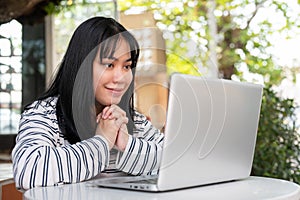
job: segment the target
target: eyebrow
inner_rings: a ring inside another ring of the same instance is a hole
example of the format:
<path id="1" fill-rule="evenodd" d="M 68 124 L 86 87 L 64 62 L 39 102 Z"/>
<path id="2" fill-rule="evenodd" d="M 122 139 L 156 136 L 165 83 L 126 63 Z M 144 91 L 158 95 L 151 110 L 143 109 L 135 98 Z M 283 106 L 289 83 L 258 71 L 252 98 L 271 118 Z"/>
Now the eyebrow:
<path id="1" fill-rule="evenodd" d="M 105 57 L 101 59 L 109 59 L 118 61 L 120 59 L 113 57 Z M 129 62 L 133 60 L 132 59 L 131 57 L 126 60 L 125 61 L 125 62 Z"/>

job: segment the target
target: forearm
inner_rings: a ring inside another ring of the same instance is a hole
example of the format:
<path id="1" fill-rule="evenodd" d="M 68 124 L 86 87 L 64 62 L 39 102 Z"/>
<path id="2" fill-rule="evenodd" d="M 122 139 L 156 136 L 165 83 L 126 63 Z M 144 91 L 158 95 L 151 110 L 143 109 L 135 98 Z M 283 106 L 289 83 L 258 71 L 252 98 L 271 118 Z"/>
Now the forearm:
<path id="1" fill-rule="evenodd" d="M 117 164 L 117 168 L 127 173 L 135 175 L 148 174 L 156 174 L 158 171 L 160 164 L 162 148 L 162 138 L 161 141 L 147 141 L 143 139 L 130 136 L 126 148 Z"/>
<path id="2" fill-rule="evenodd" d="M 108 163 L 109 159 L 109 152 L 107 143 L 99 136 L 94 137 L 73 145 L 68 145 L 61 147 L 57 147 L 33 144 L 32 145 L 23 143 L 20 141 L 13 150 L 12 155 L 14 171 L 16 186 L 20 188 L 27 189 L 38 186 L 44 186 L 57 185 L 67 183 L 74 183 L 89 179 L 102 171 Z"/>

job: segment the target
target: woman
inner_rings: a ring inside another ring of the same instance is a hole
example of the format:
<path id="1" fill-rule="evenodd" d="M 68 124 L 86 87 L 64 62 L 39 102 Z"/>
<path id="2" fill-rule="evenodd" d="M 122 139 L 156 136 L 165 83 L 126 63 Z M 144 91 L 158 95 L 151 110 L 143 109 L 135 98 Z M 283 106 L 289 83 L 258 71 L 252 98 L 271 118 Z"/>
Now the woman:
<path id="1" fill-rule="evenodd" d="M 164 135 L 152 126 L 145 116 L 133 110 L 133 83 L 139 52 L 138 44 L 134 37 L 121 25 L 111 18 L 95 17 L 84 22 L 75 30 L 55 78 L 49 89 L 36 101 L 25 107 L 21 117 L 20 124 L 15 146 L 12 153 L 14 176 L 17 188 L 27 189 L 38 186 L 48 186 L 79 182 L 89 179 L 108 169 L 114 168 L 133 175 L 148 174 L 156 174 L 158 171 Z M 119 152 L 117 159 L 113 164 L 110 152 L 116 148 Z"/>

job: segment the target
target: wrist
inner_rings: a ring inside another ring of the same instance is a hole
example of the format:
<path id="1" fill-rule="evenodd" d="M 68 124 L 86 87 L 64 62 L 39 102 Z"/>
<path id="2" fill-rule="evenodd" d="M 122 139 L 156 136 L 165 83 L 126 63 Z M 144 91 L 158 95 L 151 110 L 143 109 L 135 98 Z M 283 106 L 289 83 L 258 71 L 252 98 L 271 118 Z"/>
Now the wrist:
<path id="1" fill-rule="evenodd" d="M 129 137 L 129 135 L 127 134 L 123 135 L 125 136 L 124 141 L 122 144 L 121 151 L 124 152 L 128 143 Z"/>
<path id="2" fill-rule="evenodd" d="M 122 152 L 124 152 L 128 143 L 129 137 L 129 136 L 126 132 L 126 134 L 123 133 L 121 137 L 119 134 L 120 139 L 119 137 L 116 143 L 116 146 L 118 149 L 119 150 Z"/>
<path id="3" fill-rule="evenodd" d="M 113 147 L 114 145 L 115 144 L 111 142 L 108 138 L 101 134 L 98 134 L 94 136 L 100 136 L 103 141 L 107 144 L 109 150 L 111 150 Z"/>

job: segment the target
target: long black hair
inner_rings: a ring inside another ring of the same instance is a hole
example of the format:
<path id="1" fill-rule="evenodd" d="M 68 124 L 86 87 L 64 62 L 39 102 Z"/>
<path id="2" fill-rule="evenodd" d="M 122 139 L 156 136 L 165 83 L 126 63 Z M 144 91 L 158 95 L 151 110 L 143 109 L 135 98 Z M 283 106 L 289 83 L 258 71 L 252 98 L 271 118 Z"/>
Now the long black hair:
<path id="1" fill-rule="evenodd" d="M 112 18 L 98 17 L 93 17 L 82 23 L 75 31 L 69 43 L 68 47 L 55 77 L 49 88 L 42 96 L 40 100 L 53 96 L 58 96 L 58 100 L 56 108 L 56 113 L 61 131 L 66 139 L 72 144 L 88 138 L 94 136 L 96 127 L 95 99 L 93 87 L 93 69 L 92 65 L 98 50 L 100 47 L 100 52 L 110 53 L 115 51 L 117 41 L 121 38 L 125 40 L 129 44 L 132 62 L 132 72 L 134 78 L 135 70 L 139 54 L 139 47 L 135 38 L 119 23 Z M 132 116 L 133 110 L 133 86 L 134 80 L 120 102 L 120 107 L 125 110 L 127 114 Z M 130 120 L 129 126 L 129 130 L 132 131 L 132 120 Z M 103 54 L 100 53 L 101 61 Z"/>

